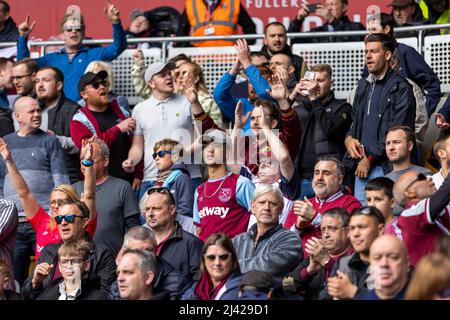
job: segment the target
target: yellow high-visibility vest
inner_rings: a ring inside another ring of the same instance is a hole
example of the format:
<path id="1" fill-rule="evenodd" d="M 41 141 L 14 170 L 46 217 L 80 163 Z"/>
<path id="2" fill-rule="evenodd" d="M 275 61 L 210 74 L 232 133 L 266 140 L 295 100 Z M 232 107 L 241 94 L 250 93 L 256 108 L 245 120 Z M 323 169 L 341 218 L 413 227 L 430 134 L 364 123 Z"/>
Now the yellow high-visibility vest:
<path id="1" fill-rule="evenodd" d="M 186 0 L 185 3 L 186 13 L 193 31 L 191 36 L 200 36 L 231 35 L 237 33 L 237 25 L 240 8 L 240 0 L 222 0 L 212 13 L 211 15 L 207 7 L 202 0 Z M 194 46 L 229 46 L 234 45 L 234 41 L 217 40 L 212 41 L 208 41 L 194 42 Z"/>
<path id="2" fill-rule="evenodd" d="M 436 22 L 436 24 L 445 24 L 450 23 L 450 9 L 446 9 L 441 15 Z M 421 0 L 419 5 L 422 11 L 423 16 L 427 19 L 429 18 L 429 10 L 428 6 L 425 2 L 424 0 Z M 450 34 L 450 29 L 442 29 L 441 32 L 441 34 Z"/>

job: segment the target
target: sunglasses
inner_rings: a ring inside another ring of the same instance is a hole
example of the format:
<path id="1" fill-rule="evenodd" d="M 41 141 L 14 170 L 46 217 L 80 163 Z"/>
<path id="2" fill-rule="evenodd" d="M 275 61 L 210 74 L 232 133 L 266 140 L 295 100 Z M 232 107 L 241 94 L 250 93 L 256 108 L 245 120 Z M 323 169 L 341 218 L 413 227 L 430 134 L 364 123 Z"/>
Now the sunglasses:
<path id="1" fill-rule="evenodd" d="M 156 159 L 156 157 L 162 158 L 166 154 L 172 154 L 172 151 L 165 150 L 161 150 L 152 154 L 153 159 Z"/>
<path id="2" fill-rule="evenodd" d="M 107 82 L 106 80 L 101 80 L 103 81 L 98 81 L 91 84 L 93 88 L 97 90 L 97 88 L 98 90 L 100 86 L 102 86 L 106 88 Z"/>
<path id="3" fill-rule="evenodd" d="M 215 254 L 204 255 L 205 259 L 211 262 L 215 261 L 217 257 L 219 260 L 223 262 L 228 260 L 230 258 L 231 254 L 229 253 L 222 253 L 224 254 L 213 255 Z"/>
<path id="4" fill-rule="evenodd" d="M 64 219 L 67 223 L 72 223 L 74 222 L 76 217 L 80 218 L 84 218 L 83 216 L 79 216 L 74 214 L 68 214 L 66 215 L 61 215 L 55 216 L 55 220 L 57 224 L 61 224 Z"/>
<path id="5" fill-rule="evenodd" d="M 410 187 L 416 182 L 418 181 L 422 181 L 427 180 L 427 176 L 422 173 L 418 173 L 416 177 L 405 189 L 406 190 Z"/>
<path id="6" fill-rule="evenodd" d="M 173 204 L 176 204 L 175 200 L 169 188 L 165 187 L 151 187 L 147 192 L 148 195 L 155 193 L 155 192 L 164 194 L 168 194 L 171 200 L 172 205 Z"/>
<path id="7" fill-rule="evenodd" d="M 65 31 L 70 32 L 74 31 L 74 30 L 79 32 L 84 28 L 81 26 L 73 26 L 71 27 L 65 27 Z"/>
<path id="8" fill-rule="evenodd" d="M 59 265 L 63 267 L 65 267 L 69 266 L 69 264 L 75 267 L 79 267 L 85 260 L 81 259 L 63 259 L 59 261 Z"/>

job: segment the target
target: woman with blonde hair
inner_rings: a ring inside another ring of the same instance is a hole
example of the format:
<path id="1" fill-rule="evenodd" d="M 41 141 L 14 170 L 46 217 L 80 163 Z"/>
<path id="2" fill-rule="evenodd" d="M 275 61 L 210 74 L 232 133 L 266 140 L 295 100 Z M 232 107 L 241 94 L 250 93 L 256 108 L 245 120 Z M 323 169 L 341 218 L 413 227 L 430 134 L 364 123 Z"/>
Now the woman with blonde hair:
<path id="1" fill-rule="evenodd" d="M 422 258 L 417 265 L 414 273 L 407 289 L 406 296 L 406 300 L 433 300 L 450 299 L 450 258 L 449 256 L 439 252 L 434 252 Z"/>
<path id="2" fill-rule="evenodd" d="M 223 121 L 222 114 L 219 108 L 212 95 L 208 92 L 203 71 L 199 64 L 193 61 L 188 61 L 181 64 L 178 69 L 177 77 L 174 79 L 183 94 L 184 90 L 192 85 L 194 86 L 198 93 L 198 99 L 205 113 L 208 114 L 219 128 L 223 128 Z"/>
<path id="3" fill-rule="evenodd" d="M 40 253 L 47 244 L 59 243 L 61 241 L 58 226 L 63 220 L 57 216 L 61 201 L 67 199 L 76 200 L 80 200 L 75 190 L 71 185 L 63 184 L 55 187 L 50 194 L 50 211 L 48 214 L 41 205 L 37 201 L 29 189 L 27 184 L 22 175 L 16 166 L 6 143 L 0 137 L 0 153 L 4 160 L 13 185 L 19 196 L 26 218 L 36 232 L 36 248 L 35 252 L 37 261 Z M 95 177 L 95 172 L 93 166 L 94 162 L 92 158 L 92 139 L 87 140 L 83 140 L 81 154 L 85 155 L 81 163 L 85 170 L 85 185 L 84 192 L 82 196 L 84 202 L 89 209 L 90 213 L 89 221 L 86 230 L 93 239 L 96 227 L 97 217 L 95 206 L 95 192 L 96 188 Z M 75 215 L 67 215 L 63 218 L 69 223 L 73 222 L 76 217 Z"/>

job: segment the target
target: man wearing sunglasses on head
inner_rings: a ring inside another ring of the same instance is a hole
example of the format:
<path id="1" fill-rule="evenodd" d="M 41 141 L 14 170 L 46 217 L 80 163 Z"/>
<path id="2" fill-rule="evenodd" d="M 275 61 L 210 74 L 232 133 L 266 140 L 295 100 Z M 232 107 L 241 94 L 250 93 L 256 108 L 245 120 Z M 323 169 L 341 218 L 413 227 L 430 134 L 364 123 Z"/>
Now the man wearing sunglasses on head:
<path id="1" fill-rule="evenodd" d="M 437 239 L 442 236 L 450 236 L 450 182 L 449 176 L 446 177 L 441 187 L 436 191 L 432 178 L 416 171 L 410 171 L 400 176 L 394 186 L 394 195 L 396 203 L 404 209 L 398 219 L 397 225 L 401 229 L 402 237 L 408 251 L 411 265 L 414 267 L 423 256 L 434 251 Z"/>
<path id="2" fill-rule="evenodd" d="M 62 244 L 68 241 L 85 240 L 89 243 L 89 257 L 90 267 L 88 273 L 92 276 L 97 275 L 100 279 L 102 293 L 108 294 L 112 284 L 116 278 L 114 257 L 109 249 L 100 244 L 95 244 L 85 230 L 88 223 L 89 210 L 84 203 L 79 201 L 62 200 L 58 214 L 55 218 L 62 242 L 57 244 L 50 244 L 46 245 L 38 259 L 35 269 L 32 274 L 25 282 L 22 288 L 21 293 L 25 299 L 36 299 L 46 289 L 58 282 L 62 278 L 61 271 L 57 267 L 59 262 L 58 251 Z"/>
<path id="3" fill-rule="evenodd" d="M 86 103 L 86 106 L 80 109 L 73 117 L 70 124 L 70 133 L 74 143 L 79 149 L 82 140 L 94 136 L 96 136 L 105 142 L 109 147 L 111 156 L 109 159 L 109 174 L 132 183 L 134 178 L 136 174 L 125 172 L 122 167 L 122 163 L 128 156 L 128 151 L 131 146 L 131 134 L 136 127 L 136 121 L 131 116 L 130 110 L 118 104 L 116 99 L 109 103 L 107 88 L 107 80 L 108 74 L 105 70 L 97 73 L 88 72 L 81 77 L 78 83 L 78 90 Z M 140 170 L 137 170 L 136 175 L 139 175 Z"/>
<path id="4" fill-rule="evenodd" d="M 47 65 L 56 67 L 62 71 L 66 78 L 66 82 L 73 84 L 77 83 L 81 77 L 89 63 L 96 60 L 112 61 L 120 55 L 126 48 L 126 42 L 125 33 L 121 24 L 119 14 L 119 10 L 108 0 L 104 11 L 113 26 L 113 43 L 107 47 L 89 48 L 82 45 L 85 34 L 84 18 L 79 14 L 73 13 L 66 14 L 62 19 L 61 24 L 61 32 L 63 33 L 65 45 L 62 49 L 52 53 L 46 54 L 36 60 L 39 67 Z M 26 20 L 18 26 L 20 35 L 17 44 L 17 60 L 29 57 L 30 53 L 27 44 L 29 35 L 34 29 L 36 22 L 30 23 L 30 16 L 27 15 Z M 80 97 L 79 93 L 74 85 L 64 87 L 64 92 L 67 97 L 74 101 L 78 101 Z"/>

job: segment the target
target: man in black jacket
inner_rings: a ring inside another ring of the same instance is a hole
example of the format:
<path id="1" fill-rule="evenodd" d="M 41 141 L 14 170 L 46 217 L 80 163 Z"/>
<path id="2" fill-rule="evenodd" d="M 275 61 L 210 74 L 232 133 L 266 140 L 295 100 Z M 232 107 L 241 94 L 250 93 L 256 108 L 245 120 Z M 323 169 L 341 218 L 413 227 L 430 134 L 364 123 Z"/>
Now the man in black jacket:
<path id="1" fill-rule="evenodd" d="M 344 101 L 336 99 L 331 89 L 333 84 L 331 66 L 324 64 L 315 65 L 311 70 L 315 73 L 315 80 L 301 79 L 296 88 L 289 98 L 293 98 L 304 90 L 307 95 L 306 103 L 304 105 L 297 105 L 296 110 L 299 118 L 300 126 L 303 130 L 303 134 L 301 138 L 300 149 L 296 161 L 296 167 L 301 179 L 301 192 L 300 199 L 313 197 L 315 195 L 311 185 L 313 176 L 314 166 L 318 157 L 327 155 L 342 160 L 346 150 L 343 142 L 352 122 L 351 115 L 352 106 Z"/>
<path id="2" fill-rule="evenodd" d="M 10 6 L 6 1 L 0 0 L 0 42 L 16 42 L 18 38 L 19 34 L 16 24 L 10 16 Z"/>
<path id="3" fill-rule="evenodd" d="M 293 54 L 290 47 L 287 43 L 287 39 L 286 30 L 285 26 L 279 22 L 273 22 L 266 25 L 264 35 L 264 45 L 261 49 L 261 52 L 266 56 L 268 60 L 271 60 L 272 56 L 282 53 L 287 55 L 292 58 L 292 63 L 295 68 L 294 77 L 295 81 L 299 81 L 299 80 L 303 75 L 307 68 L 307 66 L 303 58 L 297 55 Z"/>
<path id="4" fill-rule="evenodd" d="M 70 135 L 70 122 L 73 116 L 79 108 L 76 103 L 66 98 L 63 92 L 64 80 L 64 76 L 60 70 L 54 67 L 46 66 L 39 69 L 36 75 L 36 82 L 35 89 L 42 112 L 42 122 L 41 129 L 45 131 L 49 134 L 56 135 L 61 145 L 64 152 L 69 177 L 72 184 L 81 180 L 81 176 L 79 156 L 79 150 L 75 145 Z"/>
<path id="5" fill-rule="evenodd" d="M 156 257 L 159 269 L 156 278 L 153 282 L 153 293 L 158 294 L 164 291 L 169 291 L 171 300 L 180 299 L 182 294 L 191 286 L 192 280 L 190 276 L 184 272 L 175 270 L 167 261 L 160 257 Z M 127 250 L 132 250 L 141 249 L 155 253 L 157 249 L 157 244 L 154 232 L 150 229 L 141 226 L 137 226 L 132 228 L 125 234 L 123 246 L 116 258 L 116 264 L 118 265 L 124 252 Z M 110 300 L 121 300 L 117 280 L 111 286 Z"/>
<path id="6" fill-rule="evenodd" d="M 345 139 L 347 153 L 344 159 L 344 164 L 350 172 L 355 174 L 355 187 L 354 194 L 364 206 L 366 202 L 365 195 L 365 186 L 368 180 L 381 176 L 390 171 L 389 164 L 385 150 L 385 140 L 388 129 L 394 126 L 406 126 L 414 130 L 415 125 L 416 103 L 411 86 L 407 80 L 391 69 L 390 63 L 395 47 L 394 39 L 385 34 L 370 34 L 365 41 L 365 55 L 366 63 L 370 76 L 359 80 L 355 95 L 352 112 L 352 124 Z"/>
<path id="7" fill-rule="evenodd" d="M 348 0 L 326 0 L 324 5 L 319 5 L 315 13 L 317 16 L 322 17 L 325 21 L 325 25 L 314 28 L 310 32 L 330 32 L 331 34 L 335 31 L 350 31 L 365 30 L 365 28 L 360 22 L 351 22 L 346 14 L 348 7 Z M 329 37 L 297 38 L 292 40 L 291 44 L 295 43 L 316 42 L 331 42 L 354 41 L 363 41 L 363 36 L 356 36 L 334 37 Z M 288 32 L 300 32 L 302 24 L 306 17 L 310 12 L 306 6 L 302 6 L 299 10 L 295 19 L 291 21 Z"/>
<path id="8" fill-rule="evenodd" d="M 88 223 L 89 215 L 89 210 L 84 203 L 79 201 L 63 200 L 60 205 L 58 214 L 55 218 L 62 242 L 85 239 L 89 244 L 90 249 L 89 254 L 89 258 L 90 266 L 88 274 L 91 276 L 100 276 L 101 288 L 102 293 L 108 294 L 112 284 L 116 278 L 116 266 L 110 250 L 104 246 L 95 244 L 84 230 Z M 58 262 L 58 249 L 61 247 L 62 243 L 56 244 L 49 244 L 44 247 L 38 259 L 34 272 L 24 283 L 21 292 L 24 299 L 36 299 L 45 290 L 57 282 L 61 279 L 61 274 L 57 268 Z"/>

